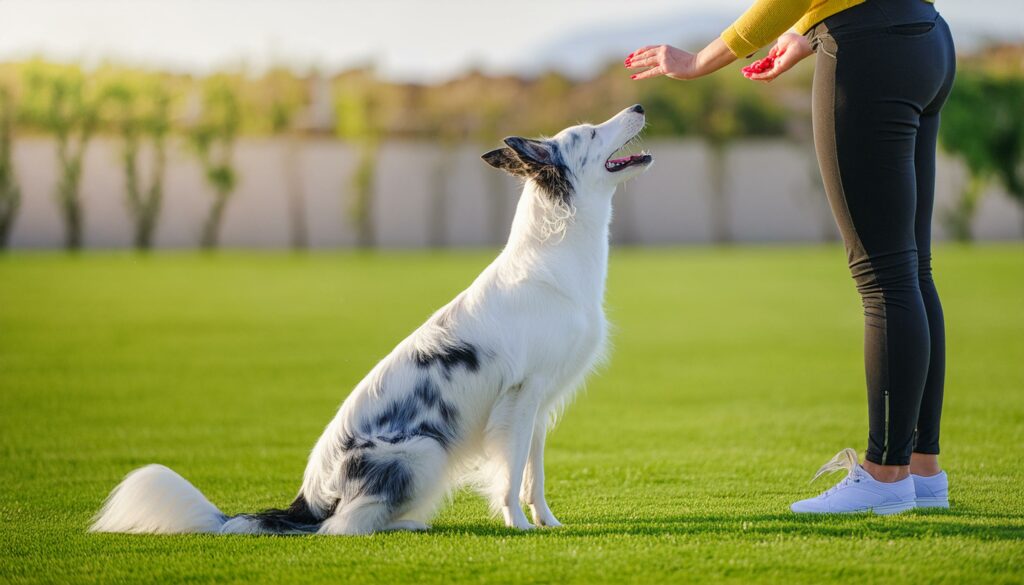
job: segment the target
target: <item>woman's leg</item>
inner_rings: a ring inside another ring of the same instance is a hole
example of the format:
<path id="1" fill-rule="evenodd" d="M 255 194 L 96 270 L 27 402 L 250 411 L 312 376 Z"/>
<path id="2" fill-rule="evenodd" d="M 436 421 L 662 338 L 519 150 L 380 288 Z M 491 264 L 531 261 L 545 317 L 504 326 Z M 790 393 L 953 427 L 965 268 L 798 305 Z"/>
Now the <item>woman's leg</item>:
<path id="1" fill-rule="evenodd" d="M 917 439 L 911 461 L 911 472 L 916 475 L 931 476 L 941 471 L 937 456 L 939 452 L 939 432 L 942 409 L 945 367 L 945 344 L 943 311 L 932 275 L 931 262 L 931 226 L 934 201 L 936 152 L 941 110 L 951 88 L 954 75 L 955 59 L 951 37 L 942 19 L 937 24 L 939 32 L 948 42 L 947 50 L 934 58 L 943 61 L 948 72 L 946 83 L 922 114 L 918 134 L 915 162 L 917 177 L 916 241 L 918 249 L 919 283 L 928 319 L 931 353 L 917 425 Z"/>
<path id="2" fill-rule="evenodd" d="M 919 118 L 921 98 L 935 91 L 935 83 L 928 78 L 928 72 L 913 68 L 928 53 L 884 35 L 847 42 L 825 35 L 821 40 L 815 77 L 813 110 L 816 148 L 828 197 L 846 246 L 850 270 L 862 299 L 865 316 L 864 351 L 868 393 L 870 431 L 865 468 L 880 481 L 902 480 L 907 474 L 931 352 L 928 318 L 918 279 L 918 252 L 916 239 L 917 177 L 915 158 Z"/>
<path id="3" fill-rule="evenodd" d="M 942 308 L 932 275 L 931 262 L 931 222 L 934 198 L 935 162 L 939 117 L 937 113 L 922 116 L 915 159 L 918 182 L 918 199 L 916 235 L 918 250 L 918 278 L 926 313 L 930 337 L 930 357 L 917 424 L 917 434 L 911 464 L 911 472 L 920 475 L 934 475 L 940 471 L 936 457 L 939 452 L 939 427 L 942 406 L 945 362 L 944 322 Z"/>

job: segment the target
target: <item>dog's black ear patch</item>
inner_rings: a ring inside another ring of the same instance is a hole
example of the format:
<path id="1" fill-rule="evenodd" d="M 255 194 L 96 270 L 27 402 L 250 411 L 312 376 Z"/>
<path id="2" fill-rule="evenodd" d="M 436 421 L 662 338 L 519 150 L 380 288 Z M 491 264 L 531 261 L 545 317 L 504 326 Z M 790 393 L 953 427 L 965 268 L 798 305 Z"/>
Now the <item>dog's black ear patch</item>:
<path id="1" fill-rule="evenodd" d="M 570 198 L 572 191 L 570 172 L 566 167 L 556 144 L 549 142 L 516 137 L 508 137 L 503 140 L 508 147 L 487 152 L 482 157 L 488 164 L 516 176 L 534 179 L 552 198 L 565 201 Z"/>
<path id="2" fill-rule="evenodd" d="M 503 140 L 508 147 L 494 150 L 482 155 L 483 160 L 492 166 L 517 176 L 531 177 L 539 173 L 546 168 L 555 164 L 556 154 L 553 146 L 541 141 L 528 139 L 520 137 L 508 137 Z"/>
<path id="3" fill-rule="evenodd" d="M 529 174 L 526 167 L 512 149 L 507 147 L 493 150 L 482 155 L 482 159 L 491 166 L 517 176 L 525 176 Z"/>
<path id="4" fill-rule="evenodd" d="M 518 137 L 508 137 L 503 140 L 507 146 L 513 150 L 526 165 L 537 169 L 555 164 L 555 152 L 552 146 L 545 142 Z"/>

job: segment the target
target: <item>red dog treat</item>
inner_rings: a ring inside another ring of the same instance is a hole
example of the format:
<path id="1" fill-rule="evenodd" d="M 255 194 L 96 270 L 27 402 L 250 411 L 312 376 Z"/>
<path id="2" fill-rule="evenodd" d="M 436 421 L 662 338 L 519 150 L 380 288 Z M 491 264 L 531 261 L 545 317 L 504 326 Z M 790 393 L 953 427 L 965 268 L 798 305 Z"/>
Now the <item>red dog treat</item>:
<path id="1" fill-rule="evenodd" d="M 753 63 L 743 68 L 742 72 L 746 74 L 759 74 L 771 70 L 774 66 L 775 58 L 770 55 Z"/>

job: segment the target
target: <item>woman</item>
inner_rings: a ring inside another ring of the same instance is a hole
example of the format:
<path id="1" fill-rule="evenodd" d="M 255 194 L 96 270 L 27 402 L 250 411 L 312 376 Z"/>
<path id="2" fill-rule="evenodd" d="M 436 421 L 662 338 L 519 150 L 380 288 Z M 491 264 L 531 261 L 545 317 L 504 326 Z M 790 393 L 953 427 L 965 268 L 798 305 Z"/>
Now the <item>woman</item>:
<path id="1" fill-rule="evenodd" d="M 749 79 L 770 82 L 813 52 L 817 52 L 812 105 L 815 146 L 830 205 L 844 240 L 850 268 L 865 309 L 865 346 L 870 430 L 866 458 L 861 466 L 853 449 L 843 450 L 818 473 L 848 467 L 847 479 L 815 498 L 794 503 L 791 510 L 802 513 L 860 512 L 893 513 L 917 507 L 948 507 L 948 480 L 938 461 L 945 353 L 942 308 L 931 276 L 930 229 L 934 195 L 936 143 L 940 111 L 951 87 L 956 63 L 950 30 L 930 2 L 916 0 L 759 0 L 718 38 L 696 55 L 665 45 L 643 47 L 626 58 L 626 67 L 639 70 L 634 80 L 664 75 L 676 79 L 693 79 L 713 72 L 779 38 L 769 54 L 775 62 L 763 73 L 744 73 Z"/>

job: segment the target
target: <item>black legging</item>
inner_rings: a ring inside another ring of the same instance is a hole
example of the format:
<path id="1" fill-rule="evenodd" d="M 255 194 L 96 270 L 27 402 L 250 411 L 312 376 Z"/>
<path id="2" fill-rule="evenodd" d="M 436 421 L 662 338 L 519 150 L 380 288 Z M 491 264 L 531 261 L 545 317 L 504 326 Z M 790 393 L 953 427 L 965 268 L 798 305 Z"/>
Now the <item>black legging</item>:
<path id="1" fill-rule="evenodd" d="M 865 350 L 870 428 L 866 460 L 885 465 L 908 465 L 912 452 L 938 454 L 945 362 L 943 313 L 931 273 L 931 221 L 934 198 L 936 144 L 940 111 L 951 87 L 956 65 L 950 30 L 931 4 L 920 0 L 871 0 L 828 18 L 808 33 L 817 52 L 813 97 L 815 144 L 828 198 L 844 241 L 851 272 L 862 298 L 865 315 Z"/>

